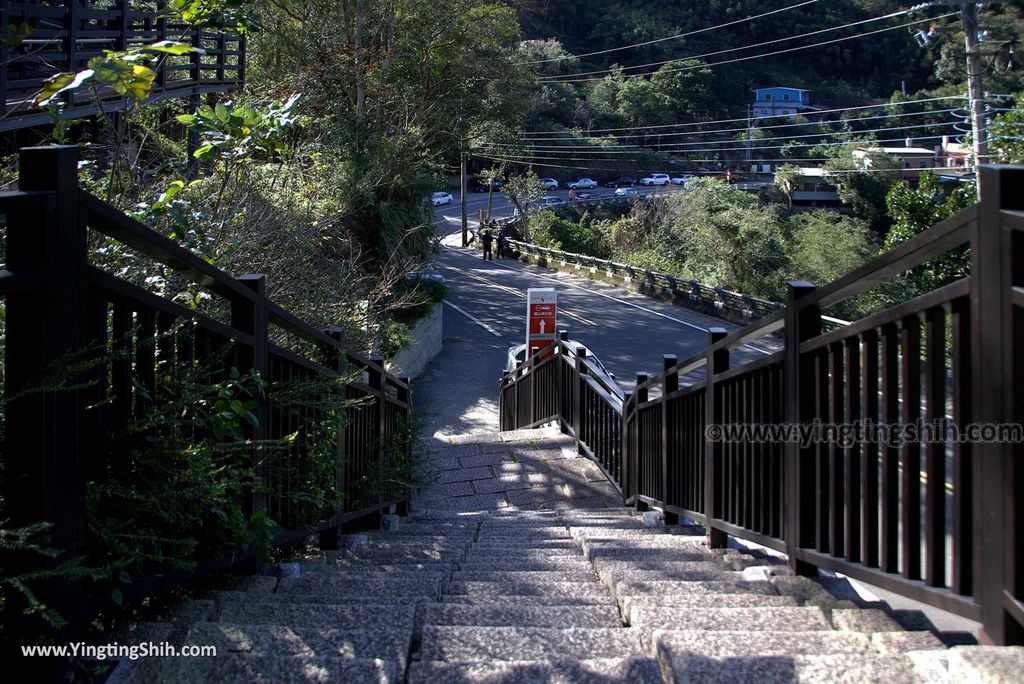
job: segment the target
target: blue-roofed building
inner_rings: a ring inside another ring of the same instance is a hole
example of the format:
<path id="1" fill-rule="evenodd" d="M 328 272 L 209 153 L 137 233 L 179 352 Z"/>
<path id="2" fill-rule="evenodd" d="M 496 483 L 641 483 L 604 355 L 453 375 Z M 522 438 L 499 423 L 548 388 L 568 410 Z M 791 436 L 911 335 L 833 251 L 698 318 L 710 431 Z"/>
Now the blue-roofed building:
<path id="1" fill-rule="evenodd" d="M 753 104 L 751 113 L 753 118 L 794 116 L 806 110 L 814 109 L 810 103 L 810 91 L 797 88 L 775 86 L 755 89 L 755 100 Z"/>

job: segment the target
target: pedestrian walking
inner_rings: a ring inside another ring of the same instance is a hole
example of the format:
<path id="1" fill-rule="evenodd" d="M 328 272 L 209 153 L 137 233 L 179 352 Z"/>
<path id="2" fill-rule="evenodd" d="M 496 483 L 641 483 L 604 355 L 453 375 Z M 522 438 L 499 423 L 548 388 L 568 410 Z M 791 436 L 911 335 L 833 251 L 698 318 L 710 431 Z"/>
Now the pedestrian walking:
<path id="1" fill-rule="evenodd" d="M 576 198 L 576 194 L 574 189 L 570 189 L 568 193 L 568 200 L 571 202 L 575 200 Z"/>
<path id="2" fill-rule="evenodd" d="M 507 238 L 505 234 L 504 229 L 500 229 L 497 236 L 497 256 L 500 260 L 504 258 L 505 251 L 507 247 Z"/>
<path id="3" fill-rule="evenodd" d="M 492 251 L 492 244 L 494 239 L 489 229 L 484 231 L 481 237 L 483 246 L 483 260 L 493 260 Z"/>

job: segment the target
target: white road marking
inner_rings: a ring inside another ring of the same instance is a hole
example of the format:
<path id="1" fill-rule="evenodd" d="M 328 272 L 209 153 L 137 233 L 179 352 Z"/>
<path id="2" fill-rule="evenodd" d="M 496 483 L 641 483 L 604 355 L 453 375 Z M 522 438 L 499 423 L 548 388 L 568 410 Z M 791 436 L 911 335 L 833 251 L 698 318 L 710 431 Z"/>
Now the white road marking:
<path id="1" fill-rule="evenodd" d="M 611 295 L 594 290 L 551 276 L 530 272 L 531 275 L 553 281 L 565 286 L 581 290 L 645 312 L 680 324 L 705 333 L 709 332 L 709 329 L 648 308 L 638 304 L 621 299 Z M 495 263 L 494 265 L 527 274 L 527 268 L 515 267 L 502 263 Z M 750 344 L 743 346 L 764 355 L 769 355 L 773 353 Z M 455 250 L 462 249 L 447 246 L 444 248 Z"/>
<path id="2" fill-rule="evenodd" d="M 489 325 L 478 319 L 460 307 L 445 299 L 444 303 L 473 322 L 485 329 L 488 332 L 502 340 L 502 335 Z"/>

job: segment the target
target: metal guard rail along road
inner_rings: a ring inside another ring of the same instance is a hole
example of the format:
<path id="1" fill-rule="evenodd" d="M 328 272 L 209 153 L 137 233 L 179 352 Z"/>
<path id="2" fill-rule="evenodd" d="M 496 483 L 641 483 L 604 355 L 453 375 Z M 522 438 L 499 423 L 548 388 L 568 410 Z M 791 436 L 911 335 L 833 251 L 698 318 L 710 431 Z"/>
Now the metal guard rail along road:
<path id="1" fill-rule="evenodd" d="M 582 354 L 574 358 L 560 340 L 555 354 L 542 361 L 537 353 L 500 381 L 500 424 L 503 431 L 557 421 L 617 484 L 628 505 L 662 507 L 669 522 L 683 515 L 706 526 L 712 546 L 722 547 L 730 535 L 786 553 L 794 570 L 807 574 L 824 567 L 982 622 L 986 637 L 996 644 L 1024 644 L 1024 444 L 967 442 L 951 438 L 889 442 L 872 439 L 804 443 L 775 439 L 725 441 L 719 437 L 731 426 L 793 427 L 816 424 L 952 425 L 1020 423 L 1024 417 L 1024 168 L 983 167 L 984 199 L 820 289 L 806 282 L 790 282 L 786 307 L 735 333 L 711 329 L 706 351 L 682 361 L 667 355 L 658 376 L 637 375 L 635 393 L 626 393 Z M 970 249 L 970 276 L 833 331 L 823 332 L 822 310 L 952 250 Z M 783 333 L 784 350 L 740 365 L 730 365 L 730 351 L 767 335 Z"/>
<path id="2" fill-rule="evenodd" d="M 98 6 L 91 0 L 68 0 L 46 4 L 0 0 L 0 27 L 28 25 L 32 30 L 16 48 L 0 41 L 0 91 L 3 97 L 0 114 L 0 131 L 52 123 L 52 114 L 37 107 L 32 100 L 46 79 L 59 72 L 78 72 L 86 68 L 92 58 L 103 55 L 105 50 L 121 51 L 168 40 L 185 43 L 199 50 L 179 57 L 166 56 L 158 62 L 150 101 L 225 91 L 244 83 L 246 66 L 246 37 L 236 33 L 191 27 L 188 23 L 167 18 L 162 11 L 165 5 L 163 0 L 154 3 L 157 9 L 131 9 L 129 0 L 118 0 Z M 106 87 L 96 93 L 80 94 L 70 91 L 61 96 L 62 107 L 58 118 L 78 118 L 127 108 L 130 100 Z"/>
<path id="3" fill-rule="evenodd" d="M 152 398 L 162 377 L 196 368 L 222 379 L 233 366 L 244 374 L 255 368 L 270 383 L 333 377 L 352 369 L 360 380 L 345 385 L 345 399 L 360 401 L 346 409 L 347 419 L 333 450 L 335 484 L 342 503 L 328 519 L 311 519 L 289 493 L 308 462 L 308 453 L 299 416 L 269 398 L 259 401 L 258 423 L 249 436 L 255 445 L 297 434 L 289 448 L 253 449 L 253 468 L 265 488 L 242 504 L 246 518 L 260 510 L 287 530 L 272 541 L 279 546 L 318 531 L 329 545 L 345 522 L 405 505 L 388 484 L 369 482 L 386 470 L 411 414 L 410 382 L 385 372 L 382 358 L 366 358 L 345 350 L 340 329 L 317 330 L 267 299 L 263 275 L 246 275 L 237 279 L 77 187 L 77 147 L 53 146 L 21 150 L 19 191 L 0 194 L 0 212 L 6 219 L 6 269 L 0 271 L 0 292 L 6 308 L 4 477 L 7 514 L 13 526 L 51 521 L 52 543 L 72 556 L 87 544 L 86 482 L 128 466 L 113 438 L 140 412 L 139 388 Z M 141 255 L 169 268 L 227 303 L 230 321 L 224 323 L 132 284 L 89 264 L 88 231 L 112 237 Z M 122 353 L 89 365 L 71 389 L 27 392 L 69 353 L 110 348 Z M 157 579 L 137 581 L 120 589 L 128 601 L 187 578 L 184 573 L 167 572 Z M 225 549 L 199 562 L 199 572 L 214 570 L 253 559 L 253 550 Z M 71 623 L 85 612 L 86 597 L 76 594 L 55 606 Z M 323 408 L 304 407 L 306 424 L 322 415 Z M 274 344 L 291 339 L 303 354 Z"/>

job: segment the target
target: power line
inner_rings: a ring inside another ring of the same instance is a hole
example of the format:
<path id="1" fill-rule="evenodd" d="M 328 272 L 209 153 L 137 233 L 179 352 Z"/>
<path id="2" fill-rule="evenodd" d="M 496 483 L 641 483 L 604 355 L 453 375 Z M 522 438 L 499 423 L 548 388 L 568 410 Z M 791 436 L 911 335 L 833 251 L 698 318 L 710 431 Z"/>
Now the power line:
<path id="1" fill-rule="evenodd" d="M 907 9 L 858 21 L 808 32 L 735 48 L 728 48 L 686 57 L 676 58 L 641 64 L 619 67 L 622 71 L 639 69 L 654 66 L 659 66 L 673 62 L 700 59 L 743 50 L 747 50 L 804 38 L 863 25 L 902 16 L 917 11 L 916 9 Z M 597 70 L 567 74 L 559 74 L 549 77 L 553 81 L 562 82 L 562 79 L 567 79 L 578 76 L 612 73 L 614 69 L 608 68 Z"/>
<path id="2" fill-rule="evenodd" d="M 894 132 L 902 130 L 915 130 L 923 128 L 935 128 L 943 126 L 952 126 L 962 123 L 958 121 L 945 121 L 937 123 L 928 123 L 859 130 L 819 132 L 793 135 L 771 136 L 756 139 L 754 142 L 764 143 L 771 140 L 787 142 L 798 139 L 822 137 L 845 136 L 853 136 L 881 132 Z M 612 152 L 623 149 L 647 150 L 652 148 L 635 144 L 613 145 L 546 145 L 528 144 L 520 146 L 509 143 L 488 143 L 483 144 L 492 147 L 500 147 L 518 149 L 545 150 L 591 150 L 599 152 Z M 739 142 L 733 139 L 723 140 L 703 140 L 695 142 L 678 142 L 658 143 L 658 149 L 668 148 L 673 149 L 684 146 L 710 144 L 715 145 L 734 144 Z"/>
<path id="3" fill-rule="evenodd" d="M 945 96 L 895 102 L 887 102 L 878 104 L 853 106 L 819 110 L 812 112 L 817 115 L 882 108 L 952 100 L 963 100 L 967 98 L 962 94 Z M 748 116 L 735 118 L 685 123 L 679 123 L 597 129 L 589 129 L 588 134 L 623 131 L 650 130 L 683 127 L 690 127 L 750 121 Z M 560 135 L 566 131 L 523 131 L 523 136 Z"/>
<path id="4" fill-rule="evenodd" d="M 600 149 L 590 149 L 593 151 L 575 151 L 571 148 L 547 147 L 549 148 L 532 147 L 524 148 L 524 151 L 537 150 L 546 154 L 555 154 L 562 148 L 571 153 L 587 155 L 614 154 L 628 155 L 627 154 L 664 152 L 666 147 L 677 154 L 686 154 L 698 152 L 718 153 L 732 151 L 775 149 L 786 145 L 792 138 L 780 138 L 773 139 L 781 142 L 775 144 L 721 148 L 681 149 L 680 146 L 738 144 L 736 140 L 714 141 L 701 141 L 686 143 L 672 143 L 665 145 L 659 150 L 648 148 L 637 148 L 630 150 Z M 868 133 L 889 132 L 927 127 L 951 126 L 959 122 L 947 122 L 943 124 L 922 124 L 922 125 L 854 132 L 823 134 L 809 134 L 814 137 L 844 136 L 855 136 Z M 832 146 L 852 143 L 848 140 L 838 142 L 802 143 L 808 147 Z M 485 149 L 496 150 L 510 149 L 514 151 L 520 148 L 506 146 L 490 145 Z M 937 136 L 925 136 L 917 139 L 941 139 L 948 136 L 939 135 Z M 887 138 L 886 140 L 899 141 L 899 138 Z M 767 139 L 762 139 L 755 142 L 762 143 Z M 792 136 L 796 138 L 809 136 Z"/>
<path id="5" fill-rule="evenodd" d="M 660 70 L 658 73 L 676 73 L 746 61 L 796 52 L 802 50 L 825 46 L 874 35 L 954 16 L 957 13 L 948 13 L 939 16 L 910 22 L 899 25 L 807 45 L 784 49 L 757 55 L 753 55 L 691 66 Z M 552 79 L 541 79 L 540 83 L 567 83 L 590 82 L 601 79 L 594 78 L 560 80 Z M 626 79 L 644 76 L 649 74 L 624 74 L 621 78 Z"/>
<path id="6" fill-rule="evenodd" d="M 533 65 L 600 55 L 650 45 L 700 34 L 739 24 L 817 3 L 820 0 L 806 0 L 797 4 L 725 23 L 688 32 L 619 47 L 575 55 L 570 55 L 542 60 L 537 60 L 518 63 L 524 65 Z"/>
<path id="7" fill-rule="evenodd" d="M 661 138 L 681 136 L 688 136 L 724 133 L 739 133 L 748 131 L 748 126 L 731 128 L 680 132 L 623 134 L 608 136 L 596 136 L 584 135 L 553 138 L 522 138 L 526 142 L 531 142 L 535 140 L 544 143 L 558 141 L 575 141 L 592 140 L 599 141 L 635 138 L 645 138 L 656 135 Z M 897 114 L 874 115 L 852 119 L 809 121 L 751 127 L 752 130 L 762 130 L 811 126 L 821 126 L 833 124 L 854 123 L 876 120 L 883 120 L 922 116 L 937 114 L 954 114 L 960 109 L 937 109 L 917 112 L 908 112 Z"/>

